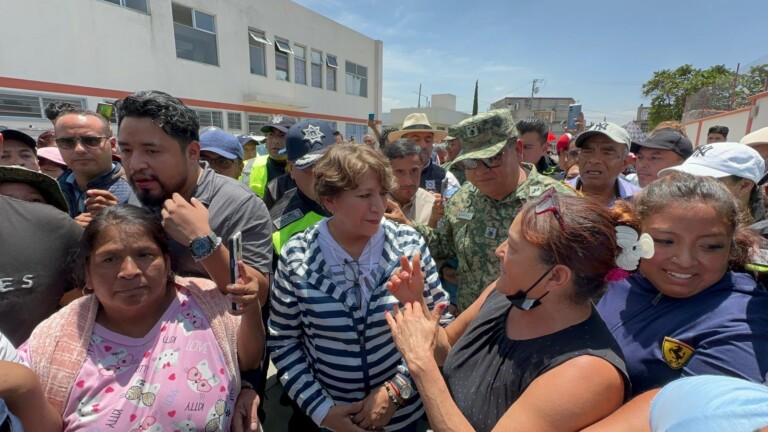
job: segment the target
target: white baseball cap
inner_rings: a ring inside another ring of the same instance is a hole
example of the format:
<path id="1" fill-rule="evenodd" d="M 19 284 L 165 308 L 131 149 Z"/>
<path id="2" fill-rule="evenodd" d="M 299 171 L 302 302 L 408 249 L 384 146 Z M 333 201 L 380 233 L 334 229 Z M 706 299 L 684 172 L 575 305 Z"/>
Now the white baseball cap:
<path id="1" fill-rule="evenodd" d="M 576 147 L 581 148 L 587 139 L 595 135 L 603 135 L 607 137 L 611 140 L 617 143 L 626 145 L 628 152 L 631 145 L 631 138 L 629 133 L 622 127 L 616 124 L 608 122 L 602 122 L 600 123 L 596 123 L 587 130 L 578 135 L 575 142 Z"/>
<path id="2" fill-rule="evenodd" d="M 707 144 L 697 147 L 693 154 L 681 165 L 664 169 L 658 173 L 659 178 L 668 175 L 675 171 L 687 173 L 696 176 L 707 176 L 717 178 L 732 176 L 748 179 L 757 184 L 764 175 L 765 167 L 765 162 L 757 151 L 746 145 L 732 142 L 724 142 L 722 143 Z"/>

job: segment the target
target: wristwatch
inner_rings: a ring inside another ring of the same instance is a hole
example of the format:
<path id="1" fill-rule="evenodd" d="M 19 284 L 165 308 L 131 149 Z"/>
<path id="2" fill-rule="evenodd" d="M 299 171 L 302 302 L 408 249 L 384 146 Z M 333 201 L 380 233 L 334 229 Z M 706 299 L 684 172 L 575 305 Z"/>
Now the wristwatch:
<path id="1" fill-rule="evenodd" d="M 410 378 L 410 374 L 409 370 L 406 365 L 401 363 L 397 367 L 397 372 L 405 377 Z"/>
<path id="2" fill-rule="evenodd" d="M 406 402 L 413 394 L 413 389 L 408 381 L 398 374 L 394 376 L 391 380 L 392 384 L 396 387 L 399 393 L 401 398 Z"/>
<path id="3" fill-rule="evenodd" d="M 222 240 L 214 232 L 210 232 L 209 234 L 197 237 L 193 239 L 189 246 L 189 250 L 196 262 L 197 261 L 201 261 L 209 256 L 222 244 Z"/>

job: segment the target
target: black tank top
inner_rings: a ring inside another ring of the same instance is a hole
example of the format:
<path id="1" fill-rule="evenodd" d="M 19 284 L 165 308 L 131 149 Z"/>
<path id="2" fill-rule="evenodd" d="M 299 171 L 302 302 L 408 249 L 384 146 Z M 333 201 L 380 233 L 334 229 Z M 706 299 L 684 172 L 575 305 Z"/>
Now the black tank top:
<path id="1" fill-rule="evenodd" d="M 454 401 L 476 431 L 490 431 L 511 406 L 537 377 L 569 360 L 582 355 L 590 355 L 604 359 L 616 367 L 624 379 L 626 400 L 630 393 L 629 382 L 623 357 L 619 346 L 594 308 L 589 318 L 580 323 L 552 334 L 529 340 L 511 340 L 506 335 L 505 324 L 511 303 L 504 296 L 495 290 L 488 298 L 466 331 L 451 350 L 443 368 L 443 372 Z"/>

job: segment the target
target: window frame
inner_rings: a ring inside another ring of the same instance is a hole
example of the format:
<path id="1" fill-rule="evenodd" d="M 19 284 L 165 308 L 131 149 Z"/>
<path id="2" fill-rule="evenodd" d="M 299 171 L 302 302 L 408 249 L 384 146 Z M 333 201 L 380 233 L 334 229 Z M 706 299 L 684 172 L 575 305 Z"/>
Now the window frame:
<path id="1" fill-rule="evenodd" d="M 212 66 L 220 67 L 220 61 L 218 45 L 219 41 L 217 30 L 216 15 L 214 15 L 180 3 L 172 2 L 172 23 L 174 27 L 174 39 L 177 59 L 179 59 L 191 61 Z M 179 56 L 178 39 L 176 25 L 182 26 L 194 30 L 213 36 L 213 45 L 215 57 L 215 63 L 211 63 L 204 61 Z M 191 16 L 192 26 L 190 26 L 185 23 L 177 21 L 173 14 L 173 7 L 176 6 L 190 10 Z M 197 20 L 197 13 L 209 16 L 212 18 L 213 31 L 203 28 L 198 27 Z"/>
<path id="2" fill-rule="evenodd" d="M 310 56 L 310 62 L 311 66 L 310 68 L 311 86 L 313 87 L 323 89 L 323 53 L 321 50 L 313 49 L 312 48 Z M 319 73 L 318 75 L 319 81 L 316 86 L 314 71 L 315 67 L 319 67 Z M 319 54 L 319 61 L 316 63 L 314 59 L 315 54 Z"/>
<path id="3" fill-rule="evenodd" d="M 40 120 L 46 120 L 44 109 L 48 102 L 60 100 L 68 102 L 79 103 L 80 108 L 87 109 L 87 99 L 78 97 L 31 93 L 8 91 L 2 90 L 0 93 L 0 100 L 7 98 L 21 97 L 22 98 L 35 98 L 37 102 L 35 106 L 39 109 L 34 113 L 38 116 L 28 115 L 16 115 L 0 113 L 0 118 L 31 120 L 29 119 Z"/>
<path id="4" fill-rule="evenodd" d="M 150 2 L 149 0 L 141 0 L 145 3 L 146 10 L 142 10 L 131 7 L 126 4 L 127 0 L 101 0 L 102 2 L 107 3 L 126 9 L 130 10 L 147 15 L 151 15 Z"/>
<path id="5" fill-rule="evenodd" d="M 292 49 L 296 49 L 293 56 L 294 60 L 294 83 L 302 85 L 307 85 L 307 59 L 306 55 L 307 51 L 307 47 L 294 43 Z M 299 81 L 299 69 L 298 64 L 303 62 L 303 73 L 301 77 L 303 79 L 303 83 Z M 295 53 L 300 50 L 303 50 L 303 54 L 301 57 Z"/>
<path id="6" fill-rule="evenodd" d="M 345 90 L 346 94 L 356 96 L 368 98 L 368 78 L 367 74 L 368 70 L 368 67 L 347 60 L 345 63 Z M 360 89 L 359 89 L 362 94 L 350 92 L 348 82 L 351 75 L 354 78 L 359 78 L 361 81 Z M 365 71 L 365 76 L 359 75 L 359 69 L 364 67 Z M 349 65 L 354 65 L 354 73 L 348 72 Z M 364 81 L 364 85 L 362 85 L 362 81 Z"/>
<path id="7" fill-rule="evenodd" d="M 243 131 L 242 112 L 230 111 L 226 111 L 226 116 L 227 130 Z M 239 127 L 235 127 L 231 124 L 231 120 L 233 116 L 237 116 L 238 121 L 237 122 Z"/>
<path id="8" fill-rule="evenodd" d="M 267 37 L 264 31 L 249 27 L 248 29 L 249 51 L 249 69 L 251 74 L 267 77 L 267 64 L 266 59 L 267 45 L 272 45 L 272 42 Z M 253 54 L 252 50 L 261 50 L 261 57 L 263 69 L 263 73 L 254 72 L 252 58 Z"/>

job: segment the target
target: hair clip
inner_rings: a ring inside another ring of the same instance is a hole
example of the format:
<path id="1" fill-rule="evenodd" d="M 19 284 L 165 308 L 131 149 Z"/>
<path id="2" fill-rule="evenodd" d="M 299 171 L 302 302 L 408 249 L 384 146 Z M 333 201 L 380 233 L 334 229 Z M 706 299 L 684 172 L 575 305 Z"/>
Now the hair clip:
<path id="1" fill-rule="evenodd" d="M 639 236 L 636 230 L 628 226 L 620 225 L 615 227 L 616 231 L 617 244 L 622 250 L 616 260 L 617 267 L 627 271 L 632 271 L 637 269 L 640 258 L 650 259 L 654 254 L 654 246 L 653 239 L 646 233 Z"/>

